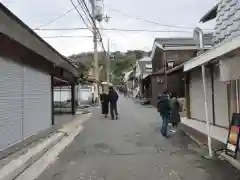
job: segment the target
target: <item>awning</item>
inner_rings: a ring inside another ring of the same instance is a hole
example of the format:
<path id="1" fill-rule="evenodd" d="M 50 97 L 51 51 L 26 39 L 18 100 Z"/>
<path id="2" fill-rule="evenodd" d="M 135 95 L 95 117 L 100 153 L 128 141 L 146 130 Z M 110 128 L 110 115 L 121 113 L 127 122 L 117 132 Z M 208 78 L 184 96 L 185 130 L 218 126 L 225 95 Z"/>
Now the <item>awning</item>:
<path id="1" fill-rule="evenodd" d="M 216 5 L 206 14 L 201 18 L 200 22 L 203 22 L 204 23 L 213 19 L 216 18 L 217 14 L 218 6 L 218 4 Z"/>
<path id="2" fill-rule="evenodd" d="M 62 55 L 44 40 L 35 32 L 31 29 L 17 17 L 1 3 L 0 4 L 0 19 L 1 23 L 0 28 L 0 32 L 15 41 L 37 54 L 44 58 L 48 61 L 52 63 L 56 66 L 66 70 L 70 73 L 75 77 L 79 77 L 79 73 L 76 67 L 72 64 L 68 58 Z"/>
<path id="3" fill-rule="evenodd" d="M 163 67 L 162 69 L 157 71 L 158 72 L 154 72 L 150 75 L 162 75 L 166 72 L 165 71 Z"/>
<path id="4" fill-rule="evenodd" d="M 212 60 L 222 56 L 233 51 L 234 50 L 238 49 L 240 46 L 240 36 L 237 37 L 226 42 L 224 42 L 213 48 L 191 60 L 184 63 L 184 71 L 188 71 L 194 68 L 208 63 Z"/>
<path id="5" fill-rule="evenodd" d="M 69 86 L 70 84 L 66 81 L 62 79 L 55 77 L 53 79 L 53 86 Z"/>

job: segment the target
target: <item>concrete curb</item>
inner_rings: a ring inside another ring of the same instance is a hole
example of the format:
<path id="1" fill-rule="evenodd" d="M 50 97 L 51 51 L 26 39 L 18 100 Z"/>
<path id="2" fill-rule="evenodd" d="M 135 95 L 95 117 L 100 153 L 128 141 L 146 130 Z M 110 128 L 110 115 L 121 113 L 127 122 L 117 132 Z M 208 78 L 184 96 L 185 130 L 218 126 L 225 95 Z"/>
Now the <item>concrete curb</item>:
<path id="1" fill-rule="evenodd" d="M 89 113 L 85 115 L 87 116 L 81 116 L 81 119 L 77 119 L 67 124 L 63 125 L 63 127 L 57 130 L 57 132 L 48 137 L 47 137 L 42 141 L 37 144 L 32 148 L 28 149 L 26 153 L 19 156 L 11 161 L 0 169 L 0 180 L 12 180 L 19 176 L 22 173 L 33 164 L 37 161 L 46 153 L 61 141 L 64 139 L 64 136 L 70 136 L 72 132 L 76 131 L 84 122 L 88 120 L 91 115 L 91 113 Z"/>
<path id="2" fill-rule="evenodd" d="M 37 145 L 33 148 L 28 150 L 28 152 L 24 154 L 13 160 L 4 166 L 0 169 L 0 180 L 11 180 L 15 178 L 27 168 L 33 164 L 35 162 L 45 153 L 55 145 L 64 137 L 64 133 L 60 133 L 62 132 L 54 134 L 52 136 L 48 138 L 44 141 Z"/>
<path id="3" fill-rule="evenodd" d="M 80 132 L 84 129 L 83 124 L 85 122 L 91 117 L 91 114 L 85 114 L 87 115 L 80 117 L 82 118 L 78 118 L 70 123 L 64 125 L 62 129 L 58 129 L 60 130 L 58 131 L 67 136 L 62 139 L 54 146 L 50 149 L 41 157 L 33 164 L 29 167 L 16 178 L 16 180 L 33 180 L 37 179 L 40 174 L 51 164 L 53 164 L 56 160 L 58 155 L 71 143 Z"/>
<path id="4" fill-rule="evenodd" d="M 220 152 L 214 151 L 214 156 L 211 158 L 209 159 L 215 159 L 217 158 L 221 160 L 225 160 L 229 163 L 234 167 L 239 170 L 240 170 L 240 162 L 237 160 L 227 155 L 226 155 L 224 151 L 218 151 Z M 191 139 L 195 142 L 202 148 L 207 149 L 208 147 L 208 146 L 197 139 L 192 135 L 184 130 L 182 128 L 181 131 L 187 135 Z"/>
<path id="5" fill-rule="evenodd" d="M 223 152 L 220 152 L 216 154 L 219 155 L 220 160 L 222 158 L 227 161 L 231 164 L 236 168 L 239 170 L 240 170 L 240 162 L 237 160 L 227 155 Z"/>

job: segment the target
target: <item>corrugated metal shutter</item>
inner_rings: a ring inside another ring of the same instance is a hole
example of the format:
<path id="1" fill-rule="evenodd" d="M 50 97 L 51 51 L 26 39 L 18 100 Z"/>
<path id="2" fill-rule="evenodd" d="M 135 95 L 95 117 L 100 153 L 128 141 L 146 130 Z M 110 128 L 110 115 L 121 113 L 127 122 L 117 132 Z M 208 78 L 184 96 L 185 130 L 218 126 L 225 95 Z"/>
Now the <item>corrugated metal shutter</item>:
<path id="1" fill-rule="evenodd" d="M 23 67 L 20 65 L 12 61 L 3 59 L 4 58 L 0 57 L 0 150 L 7 148 L 7 147 L 16 143 L 22 140 L 22 120 L 23 114 L 22 108 L 23 100 L 22 96 L 23 80 Z"/>
<path id="2" fill-rule="evenodd" d="M 192 71 L 191 70 L 190 77 L 190 108 L 191 118 L 203 121 L 205 121 L 205 112 L 204 105 L 205 107 L 204 100 L 204 94 L 203 90 L 202 79 L 201 68 L 199 68 Z M 207 77 L 206 81 L 207 85 L 207 93 L 208 111 L 209 119 L 212 123 L 213 116 L 212 105 L 212 93 L 211 82 L 210 77 L 208 73 L 206 73 Z"/>
<path id="3" fill-rule="evenodd" d="M 28 67 L 24 67 L 24 107 L 23 130 L 24 138 L 26 138 L 30 136 L 48 128 L 51 127 L 51 111 L 52 113 L 51 106 L 51 76 L 34 69 Z"/>
<path id="4" fill-rule="evenodd" d="M 225 127 L 229 127 L 228 107 L 227 87 L 227 85 L 223 82 L 220 81 L 220 74 L 219 69 L 217 66 L 214 70 L 214 98 L 215 116 L 215 121 L 216 125 L 225 126 Z"/>

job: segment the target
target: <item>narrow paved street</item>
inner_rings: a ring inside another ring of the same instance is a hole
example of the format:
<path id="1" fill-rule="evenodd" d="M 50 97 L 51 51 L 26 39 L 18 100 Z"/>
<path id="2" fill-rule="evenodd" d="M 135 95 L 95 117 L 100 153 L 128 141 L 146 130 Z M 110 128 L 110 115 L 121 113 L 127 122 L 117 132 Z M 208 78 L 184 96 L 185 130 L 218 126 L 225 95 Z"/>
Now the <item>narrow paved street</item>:
<path id="1" fill-rule="evenodd" d="M 132 100 L 121 97 L 119 106 L 120 116 L 120 120 L 113 121 L 105 119 L 100 115 L 100 109 L 94 110 L 92 118 L 84 124 L 85 129 L 79 134 L 73 142 L 60 156 L 57 161 L 48 168 L 37 180 L 216 180 L 225 180 L 227 179 L 236 180 L 240 178 L 239 173 L 226 162 L 218 160 L 209 161 L 202 158 L 199 151 L 199 147 L 180 131 L 167 139 L 163 138 L 159 132 L 161 122 L 158 114 L 154 108 L 143 107 Z"/>

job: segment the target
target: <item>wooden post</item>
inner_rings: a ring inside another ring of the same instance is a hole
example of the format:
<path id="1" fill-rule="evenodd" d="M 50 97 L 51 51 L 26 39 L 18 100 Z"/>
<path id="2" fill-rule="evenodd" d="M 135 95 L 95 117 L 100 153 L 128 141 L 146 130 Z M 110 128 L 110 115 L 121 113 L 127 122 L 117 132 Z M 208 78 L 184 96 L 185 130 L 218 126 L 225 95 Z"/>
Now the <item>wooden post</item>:
<path id="1" fill-rule="evenodd" d="M 75 115 L 76 113 L 76 105 L 75 90 L 75 84 L 72 84 L 71 87 L 71 100 L 72 114 Z"/>
<path id="2" fill-rule="evenodd" d="M 188 71 L 185 75 L 185 99 L 186 103 L 185 101 L 186 109 L 186 116 L 189 120 L 191 118 L 190 105 L 190 90 L 189 86 L 190 80 L 190 75 Z"/>
<path id="3" fill-rule="evenodd" d="M 55 124 L 54 119 L 54 78 L 52 74 L 51 77 L 51 102 L 52 116 L 52 125 L 54 125 Z"/>

